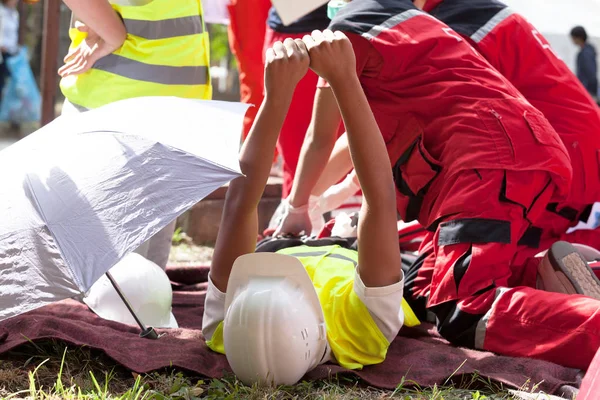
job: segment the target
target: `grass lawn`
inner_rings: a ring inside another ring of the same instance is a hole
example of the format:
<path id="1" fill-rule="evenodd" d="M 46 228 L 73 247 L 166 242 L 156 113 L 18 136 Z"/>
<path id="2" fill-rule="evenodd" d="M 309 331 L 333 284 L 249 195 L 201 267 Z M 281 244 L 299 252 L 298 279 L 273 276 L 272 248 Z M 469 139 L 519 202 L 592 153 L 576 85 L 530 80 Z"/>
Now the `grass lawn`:
<path id="1" fill-rule="evenodd" d="M 69 346 L 61 342 L 49 341 L 42 343 L 30 343 L 0 357 L 0 399 L 96 399 L 100 400 L 117 399 L 129 400 L 166 399 L 186 400 L 202 398 L 211 399 L 321 399 L 325 400 L 360 399 L 398 399 L 457 400 L 510 399 L 515 398 L 502 386 L 477 376 L 456 376 L 439 387 L 421 388 L 405 381 L 395 391 L 386 391 L 364 386 L 360 380 L 341 377 L 319 382 L 303 382 L 293 387 L 271 388 L 245 387 L 232 376 L 221 379 L 210 380 L 184 374 L 176 371 L 168 370 L 142 375 L 135 374 L 112 361 L 104 353 L 87 348 Z M 174 246 L 170 261 L 175 264 L 208 264 L 212 255 L 212 249 L 204 247 L 191 245 L 188 240 L 180 240 L 181 245 Z M 522 390 L 530 391 L 535 389 L 535 384 Z M 546 397 L 535 397 L 540 400 Z"/>
<path id="2" fill-rule="evenodd" d="M 476 376 L 458 378 L 442 387 L 426 388 L 411 387 L 409 381 L 392 391 L 385 391 L 363 386 L 359 380 L 342 378 L 318 382 L 304 382 L 292 387 L 284 387 L 269 389 L 254 387 L 245 387 L 232 377 L 221 379 L 208 380 L 174 371 L 164 371 L 143 375 L 133 373 L 118 365 L 102 353 L 86 348 L 70 347 L 60 342 L 49 341 L 44 343 L 31 343 L 3 356 L 0 362 L 0 399 L 126 399 L 130 400 L 145 399 L 173 399 L 182 400 L 202 398 L 211 399 L 319 399 L 325 400 L 358 399 L 385 399 L 389 398 L 406 399 L 455 400 L 512 399 L 511 395 L 499 385 Z"/>

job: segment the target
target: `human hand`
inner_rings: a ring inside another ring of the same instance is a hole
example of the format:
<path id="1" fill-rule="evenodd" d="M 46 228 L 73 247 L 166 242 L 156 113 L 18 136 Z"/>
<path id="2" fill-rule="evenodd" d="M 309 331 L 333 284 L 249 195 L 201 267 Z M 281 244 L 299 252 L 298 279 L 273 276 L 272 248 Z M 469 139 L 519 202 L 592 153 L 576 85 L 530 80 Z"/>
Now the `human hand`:
<path id="1" fill-rule="evenodd" d="M 81 74 L 91 69 L 96 62 L 101 58 L 108 55 L 122 47 L 125 38 L 119 43 L 108 43 L 97 34 L 84 24 L 77 23 L 75 27 L 82 32 L 87 33 L 87 37 L 76 47 L 71 50 L 64 59 L 65 64 L 59 69 L 58 73 L 62 77 Z"/>
<path id="2" fill-rule="evenodd" d="M 288 93 L 292 95 L 298 83 L 305 75 L 308 70 L 310 61 L 306 47 L 301 40 L 288 38 L 283 43 L 279 42 L 275 42 L 273 46 L 267 50 L 266 54 L 265 75 L 265 89 L 267 96 L 282 93 Z"/>
<path id="3" fill-rule="evenodd" d="M 349 198 L 357 193 L 360 189 L 360 187 L 357 176 L 354 170 L 341 182 L 332 186 L 328 189 L 320 196 L 319 201 L 320 208 L 323 213 L 331 211 L 336 209 L 346 202 Z"/>
<path id="4" fill-rule="evenodd" d="M 304 36 L 303 41 L 307 48 L 310 58 L 310 67 L 313 71 L 333 85 L 339 82 L 345 82 L 353 76 L 356 76 L 356 61 L 352 45 L 346 35 L 339 31 L 333 32 L 329 30 L 322 31 L 313 31 L 311 35 Z"/>
<path id="5" fill-rule="evenodd" d="M 275 231 L 274 236 L 277 236 L 289 234 L 298 236 L 303 233 L 307 235 L 311 233 L 312 225 L 309 214 L 308 205 L 300 207 L 292 207 L 286 199 L 285 201 L 285 210 L 281 222 Z"/>

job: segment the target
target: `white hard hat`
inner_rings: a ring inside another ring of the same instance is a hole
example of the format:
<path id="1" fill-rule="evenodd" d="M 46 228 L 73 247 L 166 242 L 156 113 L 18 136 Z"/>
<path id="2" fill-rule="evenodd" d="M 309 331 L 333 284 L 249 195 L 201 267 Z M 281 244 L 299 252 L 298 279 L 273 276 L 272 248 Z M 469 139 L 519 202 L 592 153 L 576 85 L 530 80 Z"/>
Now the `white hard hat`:
<path id="1" fill-rule="evenodd" d="M 256 383 L 271 385 L 294 385 L 309 371 L 328 359 L 329 353 L 324 315 L 315 289 L 303 265 L 294 257 L 271 253 L 256 253 L 242 256 L 235 261 L 229 280 L 226 295 L 226 311 L 224 323 L 224 347 L 229 364 L 239 380 L 248 385 Z"/>
<path id="2" fill-rule="evenodd" d="M 110 269 L 111 274 L 139 318 L 145 325 L 157 328 L 178 328 L 177 322 L 171 311 L 172 307 L 172 289 L 169 279 L 164 271 L 159 266 L 136 253 L 131 253 Z M 106 275 L 103 275 L 89 290 L 83 300 L 93 312 L 102 318 L 131 325 L 136 325 L 136 321 L 131 314 Z"/>

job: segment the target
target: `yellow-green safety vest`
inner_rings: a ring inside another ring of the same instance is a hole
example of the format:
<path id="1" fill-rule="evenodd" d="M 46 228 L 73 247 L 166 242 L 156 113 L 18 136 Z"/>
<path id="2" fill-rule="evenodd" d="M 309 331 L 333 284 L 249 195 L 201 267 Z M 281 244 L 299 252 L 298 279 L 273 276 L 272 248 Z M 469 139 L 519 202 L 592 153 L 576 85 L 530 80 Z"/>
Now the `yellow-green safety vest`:
<path id="1" fill-rule="evenodd" d="M 281 250 L 276 253 L 290 255 L 298 258 L 305 267 L 318 295 L 326 321 L 328 341 L 335 359 L 344 368 L 356 370 L 368 365 L 378 364 L 384 361 L 390 344 L 378 327 L 366 307 L 355 293 L 354 288 L 355 269 L 358 263 L 358 256 L 356 251 L 345 249 L 338 246 L 311 247 L 307 246 L 298 246 Z M 223 323 L 221 323 L 207 344 L 212 350 L 224 354 L 223 335 Z M 415 326 L 421 323 L 404 299 L 401 305 L 405 315 L 404 326 Z"/>
<path id="2" fill-rule="evenodd" d="M 97 61 L 92 69 L 81 75 L 65 77 L 61 81 L 60 86 L 65 98 L 75 106 L 92 109 L 123 99 L 146 96 L 170 96 L 195 99 L 212 99 L 212 91 L 209 69 L 210 63 L 209 37 L 204 24 L 201 0 L 152 0 L 140 2 L 142 5 L 131 5 L 115 4 L 111 1 L 112 6 L 122 18 L 128 34 L 125 42 L 119 50 Z M 77 47 L 87 35 L 72 27 L 69 32 L 72 41 L 71 48 Z"/>

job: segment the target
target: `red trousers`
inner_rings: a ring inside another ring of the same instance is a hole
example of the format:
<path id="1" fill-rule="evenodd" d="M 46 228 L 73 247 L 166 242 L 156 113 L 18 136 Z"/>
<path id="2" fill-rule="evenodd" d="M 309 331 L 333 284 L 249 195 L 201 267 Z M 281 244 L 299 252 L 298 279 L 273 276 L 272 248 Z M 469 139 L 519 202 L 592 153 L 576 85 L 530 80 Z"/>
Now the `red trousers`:
<path id="1" fill-rule="evenodd" d="M 232 0 L 228 7 L 230 16 L 230 24 L 228 29 L 230 48 L 236 59 L 239 71 L 241 102 L 254 105 L 247 112 L 244 122 L 243 135 L 244 140 L 249 132 L 263 99 L 264 85 L 264 68 L 263 49 L 266 27 L 266 22 L 271 4 L 270 0 Z"/>
<path id="2" fill-rule="evenodd" d="M 295 90 L 292 102 L 277 143 L 277 149 L 283 161 L 283 178 L 282 197 L 286 198 L 290 193 L 302 146 L 306 133 L 311 121 L 313 104 L 318 80 L 318 76 L 310 69 L 305 77 L 300 81 Z M 283 42 L 288 37 L 293 39 L 300 38 L 309 33 L 293 34 L 276 32 L 269 28 L 267 28 L 264 45 L 264 50 L 270 47 L 277 41 Z"/>
<path id="3" fill-rule="evenodd" d="M 545 172 L 520 172 L 480 170 L 474 172 L 464 171 L 446 180 L 441 195 L 449 199 L 463 198 L 473 205 L 471 210 L 446 217 L 428 232 L 420 250 L 420 257 L 406 274 L 406 296 L 415 310 L 427 310 L 435 319 L 440 334 L 455 345 L 490 351 L 511 356 L 539 358 L 569 367 L 586 369 L 600 346 L 600 301 L 583 296 L 558 294 L 535 289 L 536 264 L 532 262 L 518 265 L 514 263 L 520 241 L 527 229 L 543 215 L 554 188 Z M 517 201 L 506 194 L 510 191 L 521 195 Z"/>

